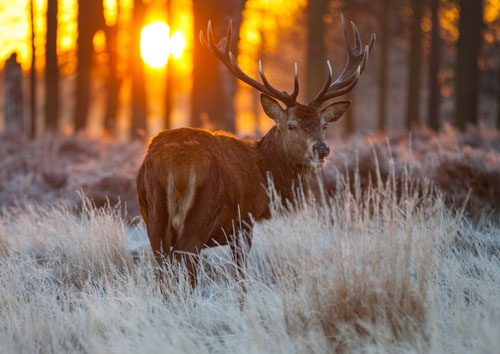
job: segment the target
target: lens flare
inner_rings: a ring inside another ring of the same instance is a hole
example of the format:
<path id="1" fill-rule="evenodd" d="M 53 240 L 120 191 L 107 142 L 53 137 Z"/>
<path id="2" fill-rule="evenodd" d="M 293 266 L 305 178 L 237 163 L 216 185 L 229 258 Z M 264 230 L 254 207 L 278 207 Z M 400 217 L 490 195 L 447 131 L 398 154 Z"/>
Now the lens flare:
<path id="1" fill-rule="evenodd" d="M 175 59 L 179 59 L 181 56 L 186 46 L 186 41 L 179 30 L 175 31 L 172 36 L 169 40 L 169 50 L 172 55 Z"/>
<path id="2" fill-rule="evenodd" d="M 165 22 L 154 22 L 144 27 L 141 32 L 141 41 L 140 45 L 141 51 L 141 56 L 146 63 L 151 67 L 156 68 L 161 68 L 165 66 L 170 55 L 177 59 L 181 57 L 186 45 L 186 42 L 180 31 L 175 31 L 170 38 L 170 28 Z"/>

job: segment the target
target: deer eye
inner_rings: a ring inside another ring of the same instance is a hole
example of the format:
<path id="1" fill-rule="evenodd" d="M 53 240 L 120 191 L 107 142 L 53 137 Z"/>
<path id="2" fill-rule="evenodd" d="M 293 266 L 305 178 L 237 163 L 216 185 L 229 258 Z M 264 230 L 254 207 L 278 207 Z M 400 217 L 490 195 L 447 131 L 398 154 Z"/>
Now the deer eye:
<path id="1" fill-rule="evenodd" d="M 327 124 L 325 123 L 322 128 L 324 129 L 322 130 L 326 130 L 327 128 Z"/>
<path id="2" fill-rule="evenodd" d="M 293 131 L 297 129 L 297 128 L 296 126 L 292 124 L 288 124 L 288 129 L 289 131 Z"/>

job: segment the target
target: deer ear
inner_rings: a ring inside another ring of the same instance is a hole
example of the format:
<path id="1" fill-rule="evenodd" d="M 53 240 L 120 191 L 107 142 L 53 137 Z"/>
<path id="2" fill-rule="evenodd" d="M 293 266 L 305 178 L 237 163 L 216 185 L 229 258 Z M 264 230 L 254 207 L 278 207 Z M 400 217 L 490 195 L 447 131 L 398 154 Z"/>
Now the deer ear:
<path id="1" fill-rule="evenodd" d="M 349 107 L 351 103 L 351 101 L 339 101 L 341 102 L 336 102 L 329 105 L 323 109 L 322 110 L 320 114 L 321 118 L 322 118 L 328 123 L 332 123 L 338 121 Z"/>
<path id="2" fill-rule="evenodd" d="M 264 94 L 261 94 L 260 97 L 261 103 L 265 113 L 277 123 L 284 120 L 286 117 L 286 113 L 285 111 L 277 101 L 268 96 Z"/>

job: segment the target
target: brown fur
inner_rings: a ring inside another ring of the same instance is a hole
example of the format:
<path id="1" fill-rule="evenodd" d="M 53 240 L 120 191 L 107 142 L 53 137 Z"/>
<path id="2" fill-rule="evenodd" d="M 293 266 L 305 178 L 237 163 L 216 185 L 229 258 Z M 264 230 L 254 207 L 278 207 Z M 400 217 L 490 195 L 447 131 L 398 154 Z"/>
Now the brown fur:
<path id="1" fill-rule="evenodd" d="M 145 222 L 152 249 L 160 264 L 164 255 L 184 260 L 186 253 L 197 255 L 204 247 L 211 247 L 230 243 L 235 261 L 241 266 L 244 255 L 238 251 L 246 244 L 251 245 L 251 215 L 256 221 L 269 217 L 268 196 L 266 190 L 268 186 L 268 175 L 272 177 L 277 192 L 285 199 L 292 200 L 292 188 L 307 180 L 311 169 L 311 142 L 324 142 L 324 125 L 330 121 L 332 106 L 336 106 L 334 118 L 338 119 L 348 106 L 345 102 L 337 103 L 322 110 L 316 107 L 296 106 L 285 110 L 275 101 L 268 97 L 263 97 L 262 102 L 265 110 L 278 124 L 258 141 L 241 140 L 227 133 L 190 128 L 184 128 L 162 131 L 152 138 L 137 177 L 138 200 L 142 216 Z M 243 225 L 243 235 L 233 240 L 231 236 L 237 233 L 233 225 Z M 194 263 L 187 262 L 191 275 L 195 272 Z M 289 127 L 292 123 L 296 125 L 292 132 Z"/>

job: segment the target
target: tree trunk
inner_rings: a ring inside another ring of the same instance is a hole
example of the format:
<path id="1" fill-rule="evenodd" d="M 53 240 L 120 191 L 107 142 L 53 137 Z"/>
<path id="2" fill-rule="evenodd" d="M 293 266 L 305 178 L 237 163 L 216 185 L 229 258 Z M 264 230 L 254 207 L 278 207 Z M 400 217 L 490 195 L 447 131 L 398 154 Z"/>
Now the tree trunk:
<path id="1" fill-rule="evenodd" d="M 499 61 L 497 69 L 497 119 L 496 126 L 499 131 L 500 129 L 500 61 Z"/>
<path id="2" fill-rule="evenodd" d="M 32 140 L 36 137 L 36 125 L 37 121 L 36 116 L 36 68 L 35 43 L 35 37 L 34 14 L 34 0 L 30 0 L 30 14 L 31 36 L 31 44 L 32 54 L 31 58 L 30 81 L 30 112 L 29 135 Z"/>
<path id="3" fill-rule="evenodd" d="M 130 55 L 131 61 L 130 66 L 132 73 L 132 115 L 131 128 L 130 132 L 133 139 L 144 139 L 146 134 L 147 124 L 147 106 L 145 88 L 145 79 L 143 67 L 143 64 L 140 53 L 140 35 L 144 22 L 147 5 L 141 0 L 134 0 L 134 6 L 132 18 L 132 34 L 131 38 L 132 42 Z"/>
<path id="4" fill-rule="evenodd" d="M 78 0 L 78 14 L 77 18 L 78 26 L 78 37 L 77 42 L 78 50 L 77 55 L 78 63 L 77 67 L 76 90 L 76 107 L 74 113 L 74 124 L 75 132 L 85 129 L 87 121 L 90 93 L 90 78 L 92 62 L 93 48 L 93 38 L 96 31 L 100 28 L 104 28 L 104 23 L 103 6 L 102 1 L 96 0 Z"/>
<path id="5" fill-rule="evenodd" d="M 46 97 L 45 104 L 45 125 L 48 130 L 56 132 L 58 128 L 59 98 L 59 75 L 57 49 L 57 32 L 58 22 L 57 18 L 58 14 L 58 0 L 48 0 L 47 4 L 46 25 L 47 30 L 46 35 L 46 54 L 45 81 L 45 93 Z"/>
<path id="6" fill-rule="evenodd" d="M 236 83 L 235 79 L 217 58 L 201 45 L 200 40 L 195 40 L 193 44 L 193 79 L 191 125 L 197 127 L 207 127 L 221 129 L 234 132 L 235 128 L 233 100 L 236 89 Z M 233 41 L 231 49 L 235 57 L 241 21 L 241 12 L 245 2 L 241 0 L 232 2 L 228 1 L 223 2 L 212 0 L 193 0 L 194 24 L 194 38 L 198 38 L 201 30 L 206 31 L 208 20 L 212 21 L 212 28 L 217 39 L 225 37 L 227 26 L 227 18 L 233 18 Z"/>
<path id="7" fill-rule="evenodd" d="M 379 101 L 378 124 L 378 129 L 381 131 L 385 131 L 386 127 L 387 114 L 386 110 L 387 90 L 387 76 L 389 57 L 389 26 L 391 2 L 390 0 L 383 0 L 383 4 L 380 16 L 380 26 L 381 30 L 380 41 L 380 55 L 378 85 L 379 85 Z"/>
<path id="8" fill-rule="evenodd" d="M 461 130 L 465 130 L 467 124 L 477 124 L 478 120 L 478 86 L 479 78 L 478 59 L 480 51 L 482 37 L 481 32 L 483 24 L 483 13 L 482 0 L 460 0 L 459 35 L 457 46 L 456 85 L 456 125 Z"/>
<path id="9" fill-rule="evenodd" d="M 439 0 L 431 0 L 431 20 L 432 24 L 431 37 L 430 70 L 429 75 L 429 84 L 430 88 L 429 95 L 429 102 L 428 123 L 430 128 L 435 131 L 438 131 L 440 126 L 439 121 L 439 109 L 441 98 L 439 78 L 439 72 L 441 52 L 440 47 L 440 37 L 439 32 L 440 28 L 439 19 Z"/>
<path id="10" fill-rule="evenodd" d="M 20 63 L 17 60 L 17 53 L 14 52 L 5 63 L 3 74 L 4 82 L 4 105 L 6 125 L 6 132 L 14 134 L 22 134 L 24 131 L 24 114 L 23 109 L 24 105 L 23 94 L 23 76 Z"/>
<path id="11" fill-rule="evenodd" d="M 326 61 L 324 37 L 325 33 L 324 15 L 328 12 L 328 0 L 313 0 L 308 2 L 308 39 L 307 43 L 308 47 L 307 54 L 307 76 L 306 95 L 307 101 L 313 100 L 322 86 L 326 77 Z"/>
<path id="12" fill-rule="evenodd" d="M 410 129 L 418 123 L 419 119 L 420 89 L 421 55 L 421 24 L 423 13 L 424 0 L 412 0 L 412 7 L 413 11 L 411 29 L 411 38 L 409 58 L 408 98 L 407 99 L 406 128 Z"/>
<path id="13" fill-rule="evenodd" d="M 115 131 L 116 125 L 118 106 L 119 91 L 121 82 L 118 76 L 118 72 L 117 68 L 118 64 L 118 46 L 117 41 L 119 26 L 120 6 L 118 1 L 118 11 L 116 23 L 112 26 L 106 25 L 105 29 L 106 41 L 106 49 L 108 53 L 108 59 L 107 98 L 106 109 L 104 121 L 104 126 L 105 130 L 112 134 Z"/>

